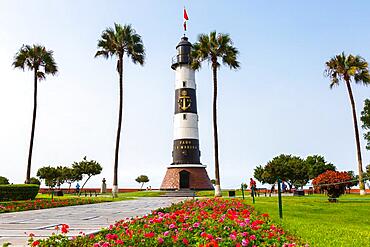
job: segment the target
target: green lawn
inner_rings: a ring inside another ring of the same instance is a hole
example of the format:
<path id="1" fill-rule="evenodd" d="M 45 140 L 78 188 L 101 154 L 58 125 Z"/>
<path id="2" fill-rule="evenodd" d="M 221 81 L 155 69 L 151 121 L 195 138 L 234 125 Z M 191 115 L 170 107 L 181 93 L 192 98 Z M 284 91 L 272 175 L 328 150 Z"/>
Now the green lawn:
<path id="1" fill-rule="evenodd" d="M 301 238 L 311 246 L 320 246 L 324 247 L 333 246 L 370 246 L 370 195 L 365 196 L 353 195 L 344 195 L 340 197 L 338 203 L 329 203 L 326 196 L 322 195 L 312 195 L 303 197 L 283 197 L 283 220 L 280 221 L 278 211 L 278 201 L 277 197 L 257 197 L 254 205 L 257 211 L 261 213 L 269 213 L 273 220 L 282 226 L 285 230 L 291 234 Z M 213 195 L 213 192 L 204 191 L 198 194 L 204 196 Z M 252 198 L 248 195 L 245 200 L 249 201 L 252 205 Z"/>

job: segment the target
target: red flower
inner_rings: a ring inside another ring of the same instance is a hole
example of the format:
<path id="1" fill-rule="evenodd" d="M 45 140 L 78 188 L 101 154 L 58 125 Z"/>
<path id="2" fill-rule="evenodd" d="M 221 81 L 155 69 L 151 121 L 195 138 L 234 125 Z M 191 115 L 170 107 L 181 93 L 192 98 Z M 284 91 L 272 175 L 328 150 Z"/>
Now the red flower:
<path id="1" fill-rule="evenodd" d="M 155 237 L 153 236 L 155 235 L 154 232 L 151 232 L 144 234 L 144 237 L 149 238 Z"/>
<path id="2" fill-rule="evenodd" d="M 41 243 L 37 240 L 33 242 L 32 245 L 33 246 L 37 246 Z"/>
<path id="3" fill-rule="evenodd" d="M 68 233 L 69 229 L 68 231 L 69 227 L 67 224 L 63 224 L 62 223 L 61 232 L 64 234 Z"/>
<path id="4" fill-rule="evenodd" d="M 182 242 L 186 245 L 190 244 L 189 243 L 189 241 L 185 238 L 183 238 Z"/>

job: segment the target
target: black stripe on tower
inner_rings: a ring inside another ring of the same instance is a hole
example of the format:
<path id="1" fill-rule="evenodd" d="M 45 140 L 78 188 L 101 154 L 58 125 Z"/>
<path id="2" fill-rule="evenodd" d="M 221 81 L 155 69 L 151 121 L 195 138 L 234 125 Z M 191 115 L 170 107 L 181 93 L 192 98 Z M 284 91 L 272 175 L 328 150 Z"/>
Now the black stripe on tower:
<path id="1" fill-rule="evenodd" d="M 200 159 L 199 140 L 197 139 L 177 139 L 179 140 L 174 140 L 173 153 L 173 164 L 200 164 Z"/>
<path id="2" fill-rule="evenodd" d="M 175 94 L 175 114 L 180 113 L 197 113 L 196 90 L 192 88 L 179 88 L 181 89 L 176 89 Z"/>

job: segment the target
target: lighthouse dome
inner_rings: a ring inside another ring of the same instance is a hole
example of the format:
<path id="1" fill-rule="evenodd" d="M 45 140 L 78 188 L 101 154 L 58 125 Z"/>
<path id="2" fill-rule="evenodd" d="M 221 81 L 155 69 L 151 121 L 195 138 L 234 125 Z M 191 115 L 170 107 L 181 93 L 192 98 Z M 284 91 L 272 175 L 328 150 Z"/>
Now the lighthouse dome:
<path id="1" fill-rule="evenodd" d="M 175 70 L 178 65 L 183 64 L 190 64 L 191 61 L 190 56 L 192 45 L 188 40 L 188 38 L 184 36 L 185 37 L 182 37 L 180 41 L 176 47 L 177 51 L 177 55 L 176 56 L 172 58 L 172 63 L 171 68 Z"/>

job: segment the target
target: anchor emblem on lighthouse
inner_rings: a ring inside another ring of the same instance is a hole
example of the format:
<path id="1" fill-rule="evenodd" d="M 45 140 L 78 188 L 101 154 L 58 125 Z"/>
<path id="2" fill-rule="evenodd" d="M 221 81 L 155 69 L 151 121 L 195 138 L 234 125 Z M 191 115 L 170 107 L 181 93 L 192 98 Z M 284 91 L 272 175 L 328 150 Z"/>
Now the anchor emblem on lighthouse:
<path id="1" fill-rule="evenodd" d="M 181 92 L 181 96 L 179 97 L 178 104 L 181 110 L 185 111 L 191 107 L 191 98 L 188 94 L 186 90 L 184 90 Z"/>

